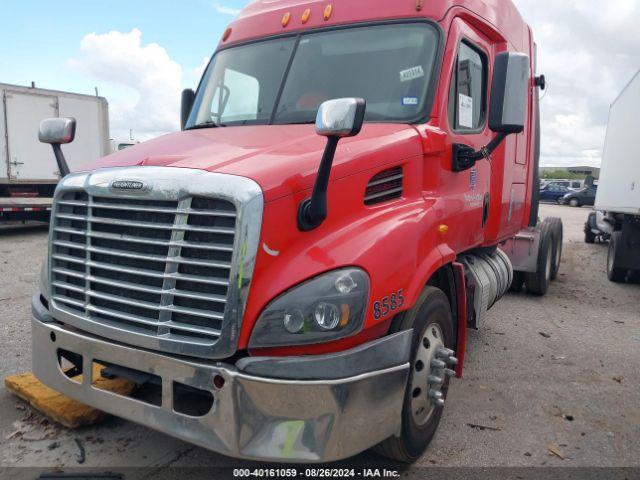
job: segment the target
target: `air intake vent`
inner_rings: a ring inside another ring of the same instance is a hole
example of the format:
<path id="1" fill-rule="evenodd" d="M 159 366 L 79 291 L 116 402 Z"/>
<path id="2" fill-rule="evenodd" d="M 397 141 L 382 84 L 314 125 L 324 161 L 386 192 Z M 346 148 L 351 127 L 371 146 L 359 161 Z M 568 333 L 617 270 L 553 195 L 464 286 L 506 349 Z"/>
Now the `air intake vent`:
<path id="1" fill-rule="evenodd" d="M 372 205 L 399 198 L 401 197 L 403 190 L 403 172 L 401 167 L 396 167 L 382 172 L 374 176 L 369 183 L 366 189 L 364 201 L 365 205 Z"/>

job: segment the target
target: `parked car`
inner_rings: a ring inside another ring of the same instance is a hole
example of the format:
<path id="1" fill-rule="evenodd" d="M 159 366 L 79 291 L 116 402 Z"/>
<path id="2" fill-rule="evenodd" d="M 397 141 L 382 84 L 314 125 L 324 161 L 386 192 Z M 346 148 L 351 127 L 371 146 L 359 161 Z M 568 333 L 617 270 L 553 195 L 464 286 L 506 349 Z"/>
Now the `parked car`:
<path id="1" fill-rule="evenodd" d="M 540 197 L 539 197 L 541 201 L 548 201 L 559 202 L 566 195 L 573 192 L 572 190 L 565 186 L 560 186 L 551 184 L 547 184 L 540 189 Z"/>
<path id="2" fill-rule="evenodd" d="M 561 186 L 576 190 L 584 187 L 584 180 L 572 180 L 556 179 L 551 180 L 545 180 L 541 187 L 550 186 Z"/>
<path id="3" fill-rule="evenodd" d="M 562 203 L 574 207 L 580 207 L 584 205 L 588 205 L 593 206 L 595 203 L 596 194 L 597 190 L 597 186 L 593 185 L 565 195 L 562 199 Z"/>

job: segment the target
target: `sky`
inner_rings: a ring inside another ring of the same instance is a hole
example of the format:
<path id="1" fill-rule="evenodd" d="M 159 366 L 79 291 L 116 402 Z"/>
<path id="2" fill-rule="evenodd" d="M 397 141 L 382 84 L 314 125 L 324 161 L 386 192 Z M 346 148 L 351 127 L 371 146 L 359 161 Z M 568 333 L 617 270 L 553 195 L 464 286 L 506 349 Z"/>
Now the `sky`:
<path id="1" fill-rule="evenodd" d="M 92 94 L 96 90 L 109 101 L 112 138 L 127 138 L 131 128 L 135 138 L 142 140 L 178 129 L 180 91 L 184 88 L 196 88 L 201 74 L 227 25 L 248 0 L 184 0 L 180 2 L 165 0 L 97 0 L 45 2 L 41 0 L 3 0 L 3 26 L 0 30 L 0 82 L 27 85 L 34 81 L 38 87 Z M 610 104 L 640 68 L 640 0 L 514 0 L 526 21 L 532 25 L 539 50 L 538 71 L 546 75 L 548 86 L 541 103 L 543 132 L 541 164 L 546 166 L 599 165 Z"/>

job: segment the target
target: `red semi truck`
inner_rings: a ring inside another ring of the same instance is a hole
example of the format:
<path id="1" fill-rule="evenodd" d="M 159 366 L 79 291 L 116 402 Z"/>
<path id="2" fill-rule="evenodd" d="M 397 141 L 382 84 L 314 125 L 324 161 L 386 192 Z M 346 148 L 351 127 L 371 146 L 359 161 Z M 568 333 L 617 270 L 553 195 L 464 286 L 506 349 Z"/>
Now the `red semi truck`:
<path id="1" fill-rule="evenodd" d="M 229 456 L 269 461 L 324 462 L 348 457 L 371 447 L 394 459 L 411 463 L 425 451 L 440 421 L 451 377 L 462 375 L 467 328 L 480 328 L 490 307 L 511 287 L 543 295 L 561 263 L 562 225 L 556 218 L 538 222 L 539 91 L 545 78 L 535 75 L 535 47 L 531 31 L 510 1 L 450 0 L 427 2 L 420 0 L 255 0 L 228 27 L 196 91 L 183 92 L 182 130 L 100 159 L 92 170 L 68 174 L 57 188 L 53 205 L 49 253 L 33 305 L 34 372 L 45 384 L 87 404 Z M 75 121 L 54 118 L 41 124 L 40 140 L 52 144 L 62 173 L 69 173 L 60 145 L 73 140 Z M 138 386 L 128 398 L 98 388 L 98 376 L 127 378 Z"/>

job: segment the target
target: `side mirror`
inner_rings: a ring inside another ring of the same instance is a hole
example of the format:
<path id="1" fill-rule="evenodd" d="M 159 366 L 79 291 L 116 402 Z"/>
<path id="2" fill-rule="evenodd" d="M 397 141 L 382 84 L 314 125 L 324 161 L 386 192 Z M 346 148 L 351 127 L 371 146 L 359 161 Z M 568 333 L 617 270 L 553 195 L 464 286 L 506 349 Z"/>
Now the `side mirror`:
<path id="1" fill-rule="evenodd" d="M 489 157 L 508 135 L 520 133 L 524 130 L 526 121 L 526 109 L 530 76 L 530 66 L 529 57 L 525 54 L 520 53 L 502 52 L 495 57 L 489 116 L 489 128 L 497 134 L 488 144 L 477 151 L 467 145 L 459 144 L 453 144 L 452 165 L 452 171 L 457 172 L 466 170 L 474 166 L 477 161 Z"/>
<path id="2" fill-rule="evenodd" d="M 74 140 L 76 131 L 76 120 L 73 118 L 50 118 L 42 121 L 40 125 L 39 134 L 39 142 L 51 144 L 58 166 L 61 178 L 71 173 L 61 148 L 61 145 L 70 143 Z"/>
<path id="3" fill-rule="evenodd" d="M 311 197 L 300 204 L 298 215 L 298 226 L 301 231 L 311 231 L 323 223 L 327 216 L 327 192 L 330 174 L 338 143 L 341 138 L 355 136 L 362 130 L 366 108 L 366 100 L 359 98 L 344 98 L 324 102 L 319 108 L 316 119 L 316 131 L 319 135 L 327 137 L 327 142 L 320 165 Z"/>
<path id="4" fill-rule="evenodd" d="M 361 130 L 363 124 L 366 107 L 366 103 L 364 99 L 358 98 L 344 98 L 327 101 L 321 104 L 316 117 L 316 132 L 322 136 L 343 138 L 357 135 Z"/>
<path id="5" fill-rule="evenodd" d="M 491 94 L 491 101 L 489 117 L 489 126 L 491 130 L 497 133 L 511 134 L 523 132 L 525 124 L 526 107 L 530 74 L 530 63 L 527 54 L 503 52 L 497 55 L 495 60 Z"/>
<path id="6" fill-rule="evenodd" d="M 184 130 L 195 100 L 195 94 L 194 90 L 190 89 L 186 89 L 182 91 L 181 104 L 181 129 Z"/>
<path id="7" fill-rule="evenodd" d="M 76 129 L 76 120 L 73 118 L 49 118 L 44 120 L 40 123 L 39 136 L 39 141 L 43 143 L 54 144 L 67 144 L 74 141 Z"/>

